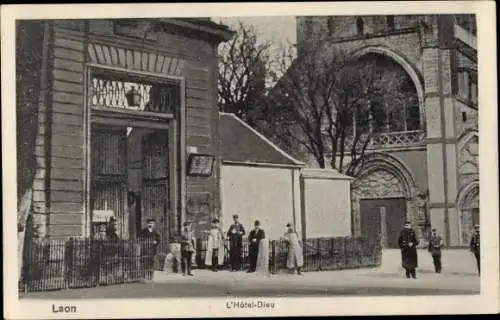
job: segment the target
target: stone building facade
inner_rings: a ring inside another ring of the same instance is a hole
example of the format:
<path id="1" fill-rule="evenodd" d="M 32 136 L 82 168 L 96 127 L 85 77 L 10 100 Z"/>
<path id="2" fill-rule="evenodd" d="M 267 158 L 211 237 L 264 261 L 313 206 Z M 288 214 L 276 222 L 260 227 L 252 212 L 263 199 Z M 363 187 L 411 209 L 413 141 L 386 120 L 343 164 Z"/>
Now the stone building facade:
<path id="1" fill-rule="evenodd" d="M 387 246 L 395 246 L 395 236 L 406 218 L 414 224 L 423 244 L 431 227 L 438 229 L 449 246 L 462 246 L 468 243 L 472 225 L 479 222 L 478 129 L 478 107 L 476 23 L 474 15 L 378 16 L 307 16 L 297 17 L 297 41 L 298 55 L 305 54 L 307 48 L 322 40 L 328 46 L 343 48 L 349 50 L 360 59 L 385 59 L 387 66 L 384 72 L 398 72 L 405 75 L 410 85 L 407 92 L 409 99 L 404 106 L 406 119 L 375 134 L 367 149 L 363 166 L 358 172 L 352 185 L 353 234 L 381 233 Z"/>
<path id="2" fill-rule="evenodd" d="M 18 117 L 36 115 L 19 130 L 18 146 L 34 140 L 33 149 L 23 148 L 17 171 L 26 172 L 30 166 L 22 166 L 32 157 L 35 163 L 32 203 L 35 222 L 42 237 L 63 238 L 74 236 L 92 237 L 95 223 L 112 215 L 117 219 L 118 235 L 123 239 L 134 239 L 148 218 L 156 218 L 159 232 L 167 239 L 180 230 L 181 221 L 192 220 L 197 231 L 204 229 L 212 217 L 219 215 L 219 144 L 217 96 L 217 47 L 220 42 L 229 40 L 233 34 L 229 29 L 206 18 L 190 19 L 65 20 L 18 21 L 18 77 L 25 80 L 18 83 L 18 93 L 34 87 L 32 96 L 18 94 Z M 207 174 L 189 174 L 190 156 L 194 154 L 204 155 L 213 163 Z M 29 126 L 34 128 L 33 140 L 29 136 Z M 29 69 L 24 61 L 34 61 Z"/>

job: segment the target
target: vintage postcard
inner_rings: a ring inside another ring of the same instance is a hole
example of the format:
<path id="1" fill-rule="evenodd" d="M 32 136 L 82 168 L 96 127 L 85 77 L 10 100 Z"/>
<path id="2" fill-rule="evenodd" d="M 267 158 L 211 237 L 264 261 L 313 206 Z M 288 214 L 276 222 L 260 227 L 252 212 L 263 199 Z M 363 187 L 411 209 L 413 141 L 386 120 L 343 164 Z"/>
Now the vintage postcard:
<path id="1" fill-rule="evenodd" d="M 2 7 L 2 131 L 5 319 L 64 319 L 353 315 L 476 314 L 499 312 L 499 251 L 498 170 L 497 127 L 495 4 L 488 1 L 374 2 L 151 4 L 11 5 Z"/>

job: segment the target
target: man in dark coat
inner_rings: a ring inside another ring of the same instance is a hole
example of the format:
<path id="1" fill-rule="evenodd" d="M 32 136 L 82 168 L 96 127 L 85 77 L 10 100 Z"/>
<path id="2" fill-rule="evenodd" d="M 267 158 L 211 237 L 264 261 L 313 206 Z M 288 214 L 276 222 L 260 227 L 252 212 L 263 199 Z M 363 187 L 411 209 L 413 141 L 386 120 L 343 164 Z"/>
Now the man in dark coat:
<path id="1" fill-rule="evenodd" d="M 410 222 L 406 221 L 404 225 L 404 228 L 401 232 L 398 241 L 399 247 L 401 248 L 402 256 L 402 266 L 406 272 L 406 277 L 416 279 L 416 269 L 418 266 L 418 261 L 417 252 L 416 248 L 419 243 L 416 237 L 415 231 L 412 228 Z"/>
<path id="2" fill-rule="evenodd" d="M 437 234 L 437 230 L 436 229 L 432 229 L 431 239 L 430 240 L 428 246 L 428 250 L 431 254 L 436 273 L 441 273 L 442 266 L 441 261 L 441 249 L 443 245 L 443 241 L 440 235 Z"/>
<path id="3" fill-rule="evenodd" d="M 257 271 L 256 270 L 258 253 L 259 243 L 261 240 L 265 238 L 265 234 L 264 232 L 260 227 L 260 222 L 256 220 L 254 224 L 255 228 L 254 229 L 250 231 L 248 238 L 249 244 L 249 255 L 248 257 L 250 266 L 248 271 L 249 273 Z"/>
<path id="4" fill-rule="evenodd" d="M 155 225 L 155 220 L 151 218 L 147 220 L 147 227 L 142 230 L 139 235 L 139 239 L 141 243 L 141 253 L 143 269 L 146 273 L 146 278 L 150 280 L 152 279 L 154 270 L 154 259 L 156 254 L 157 248 L 160 242 L 160 236 L 156 230 L 154 229 Z"/>
<path id="5" fill-rule="evenodd" d="M 480 276 L 480 228 L 479 224 L 474 225 L 474 229 L 470 244 L 470 250 L 474 255 L 477 263 L 478 273 Z"/>
<path id="6" fill-rule="evenodd" d="M 227 233 L 227 236 L 230 240 L 230 257 L 231 271 L 236 271 L 240 270 L 241 260 L 242 238 L 245 234 L 245 230 L 242 224 L 238 220 L 238 216 L 236 213 L 233 217 L 234 223 L 230 227 Z"/>

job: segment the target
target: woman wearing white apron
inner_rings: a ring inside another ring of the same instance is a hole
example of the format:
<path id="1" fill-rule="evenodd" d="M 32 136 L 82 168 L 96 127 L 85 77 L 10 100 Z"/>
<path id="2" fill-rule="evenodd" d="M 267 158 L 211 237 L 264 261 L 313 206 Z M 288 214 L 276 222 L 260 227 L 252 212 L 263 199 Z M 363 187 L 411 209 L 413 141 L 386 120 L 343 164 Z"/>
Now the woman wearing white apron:
<path id="1" fill-rule="evenodd" d="M 287 241 L 288 245 L 287 268 L 293 272 L 296 268 L 298 275 L 302 275 L 301 270 L 303 266 L 303 251 L 300 239 L 297 232 L 293 228 L 291 223 L 289 223 L 285 226 L 288 228 L 286 233 L 282 236 L 282 240 Z"/>
<path id="2" fill-rule="evenodd" d="M 212 223 L 212 227 L 209 234 L 207 246 L 206 250 L 205 265 L 211 268 L 212 271 L 218 271 L 219 267 L 224 264 L 224 237 L 222 232 L 218 225 L 219 221 L 218 219 L 214 219 Z"/>

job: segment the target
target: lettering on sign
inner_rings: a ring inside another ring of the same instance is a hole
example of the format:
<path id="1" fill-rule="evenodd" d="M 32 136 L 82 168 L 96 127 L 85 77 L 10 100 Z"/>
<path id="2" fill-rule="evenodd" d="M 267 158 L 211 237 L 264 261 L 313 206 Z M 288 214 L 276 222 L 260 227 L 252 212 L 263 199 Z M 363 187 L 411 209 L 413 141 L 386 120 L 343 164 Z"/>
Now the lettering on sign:
<path id="1" fill-rule="evenodd" d="M 202 154 L 191 154 L 189 158 L 188 169 L 188 175 L 193 176 L 203 176 L 207 177 L 212 175 L 213 167 L 215 159 L 214 155 Z"/>

